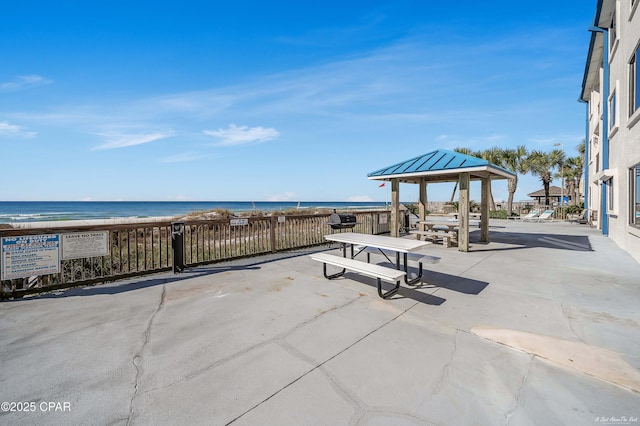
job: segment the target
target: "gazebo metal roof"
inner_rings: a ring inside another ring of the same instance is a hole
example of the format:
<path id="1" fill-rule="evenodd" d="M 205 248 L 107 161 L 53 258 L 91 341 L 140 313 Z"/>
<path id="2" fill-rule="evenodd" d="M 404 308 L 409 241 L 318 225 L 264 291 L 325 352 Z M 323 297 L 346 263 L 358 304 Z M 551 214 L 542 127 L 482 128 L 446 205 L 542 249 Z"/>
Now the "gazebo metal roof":
<path id="1" fill-rule="evenodd" d="M 428 153 L 378 170 L 368 174 L 368 179 L 390 181 L 392 189 L 392 236 L 399 236 L 398 220 L 399 216 L 399 187 L 401 182 L 406 183 L 419 184 L 420 199 L 419 203 L 420 221 L 425 221 L 427 192 L 426 188 L 428 183 L 443 182 L 460 182 L 459 199 L 460 219 L 458 237 L 458 246 L 460 251 L 469 251 L 469 184 L 471 180 L 481 180 L 481 242 L 489 242 L 489 199 L 492 179 L 507 179 L 514 178 L 515 174 L 480 158 L 448 150 L 439 149 Z"/>
<path id="2" fill-rule="evenodd" d="M 549 189 L 549 196 L 552 197 L 560 197 L 563 193 L 562 188 L 561 188 L 557 186 L 550 186 Z M 543 189 L 527 194 L 530 197 L 545 197 L 545 191 L 546 190 Z M 565 194 L 565 195 L 569 196 L 571 194 Z"/>
<path id="3" fill-rule="evenodd" d="M 457 181 L 460 173 L 469 172 L 471 179 L 479 179 L 489 177 L 493 179 L 508 179 L 516 176 L 512 173 L 483 159 L 452 151 L 440 149 L 422 155 L 375 171 L 368 174 L 368 179 L 377 180 L 388 180 L 397 178 L 402 182 L 415 183 L 422 179 L 431 182 L 444 182 Z"/>

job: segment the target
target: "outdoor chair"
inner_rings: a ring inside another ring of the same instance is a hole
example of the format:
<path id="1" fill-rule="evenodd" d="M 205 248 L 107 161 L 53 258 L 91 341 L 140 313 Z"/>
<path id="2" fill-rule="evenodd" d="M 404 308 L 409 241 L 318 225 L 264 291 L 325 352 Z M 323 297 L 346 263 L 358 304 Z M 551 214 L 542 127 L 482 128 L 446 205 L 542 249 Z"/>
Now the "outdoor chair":
<path id="1" fill-rule="evenodd" d="M 533 221 L 538 223 L 543 222 L 554 222 L 553 218 L 554 210 L 552 209 L 550 210 L 546 210 L 536 218 L 531 221 Z"/>
<path id="2" fill-rule="evenodd" d="M 567 218 L 570 223 L 572 222 L 581 223 L 586 223 L 585 214 L 586 216 L 586 209 L 582 209 L 581 213 L 573 213 L 567 214 Z"/>
<path id="3" fill-rule="evenodd" d="M 526 221 L 532 221 L 539 216 L 539 212 L 534 210 L 522 217 L 522 221 L 528 222 Z"/>

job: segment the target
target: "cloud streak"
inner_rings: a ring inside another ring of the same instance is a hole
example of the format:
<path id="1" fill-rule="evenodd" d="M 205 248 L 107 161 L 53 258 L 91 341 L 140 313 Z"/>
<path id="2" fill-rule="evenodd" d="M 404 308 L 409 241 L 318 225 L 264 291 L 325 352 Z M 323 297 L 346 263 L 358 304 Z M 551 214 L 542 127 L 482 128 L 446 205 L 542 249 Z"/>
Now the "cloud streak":
<path id="1" fill-rule="evenodd" d="M 13 92 L 25 90 L 40 86 L 47 85 L 53 82 L 38 75 L 26 75 L 17 77 L 12 81 L 8 82 L 0 83 L 0 92 Z"/>
<path id="2" fill-rule="evenodd" d="M 12 124 L 8 122 L 4 121 L 0 123 L 0 137 L 10 137 L 31 138 L 36 136 L 38 132 L 29 131 L 25 130 L 25 128 L 21 126 Z"/>
<path id="3" fill-rule="evenodd" d="M 107 142 L 101 145 L 94 147 L 93 150 L 104 150 L 128 147 L 144 144 L 152 142 L 175 135 L 173 131 L 169 131 L 167 132 L 129 134 L 124 134 L 116 132 L 111 132 L 99 134 L 101 136 L 107 139 Z"/>
<path id="4" fill-rule="evenodd" d="M 227 129 L 209 130 L 205 130 L 202 132 L 219 140 L 215 145 L 218 146 L 236 146 L 240 145 L 260 143 L 272 140 L 277 138 L 281 135 L 276 129 L 272 128 L 240 126 L 236 126 L 235 124 L 231 124 Z"/>

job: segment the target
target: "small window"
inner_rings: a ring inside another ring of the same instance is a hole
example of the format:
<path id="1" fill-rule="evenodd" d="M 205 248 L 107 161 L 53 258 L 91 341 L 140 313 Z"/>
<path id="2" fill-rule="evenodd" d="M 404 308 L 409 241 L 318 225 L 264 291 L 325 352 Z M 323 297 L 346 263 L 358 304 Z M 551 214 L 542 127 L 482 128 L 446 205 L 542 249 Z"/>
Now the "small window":
<path id="1" fill-rule="evenodd" d="M 617 94 L 615 88 L 611 94 L 609 98 L 609 129 L 611 130 L 618 126 L 617 119 Z"/>
<path id="2" fill-rule="evenodd" d="M 611 25 L 609 29 L 609 51 L 612 53 L 617 45 L 618 38 L 617 31 L 617 10 L 613 10 L 615 11 L 613 13 Z M 617 9 L 617 3 L 616 5 L 616 9 Z"/>
<path id="3" fill-rule="evenodd" d="M 629 63 L 629 116 L 633 115 L 636 111 L 640 110 L 640 73 L 638 69 L 638 60 L 640 57 L 640 43 L 637 44 Z"/>
<path id="4" fill-rule="evenodd" d="M 629 207 L 629 224 L 640 229 L 640 163 L 629 169 Z"/>
<path id="5" fill-rule="evenodd" d="M 607 188 L 607 209 L 609 213 L 611 213 L 615 211 L 614 204 L 614 190 L 613 181 L 614 181 L 613 177 L 606 182 Z"/>

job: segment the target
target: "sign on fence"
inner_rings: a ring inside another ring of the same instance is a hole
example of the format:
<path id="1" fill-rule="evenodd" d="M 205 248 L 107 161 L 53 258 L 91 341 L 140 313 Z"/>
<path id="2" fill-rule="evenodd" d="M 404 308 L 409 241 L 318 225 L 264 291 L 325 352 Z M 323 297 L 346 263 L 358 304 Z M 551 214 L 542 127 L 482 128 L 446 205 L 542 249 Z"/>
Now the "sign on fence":
<path id="1" fill-rule="evenodd" d="M 248 225 L 248 219 L 244 218 L 245 219 L 231 219 L 230 222 L 230 226 L 243 226 Z"/>
<path id="2" fill-rule="evenodd" d="M 65 260 L 81 258 L 96 257 L 106 256 L 109 252 L 108 245 L 108 231 L 96 231 L 90 232 L 62 234 L 62 259 Z"/>
<path id="3" fill-rule="evenodd" d="M 60 272 L 60 235 L 56 234 L 48 234 L 44 235 L 33 235 L 13 237 L 5 237 L 1 239 L 1 264 L 0 271 L 2 280 L 22 278 L 31 276 L 51 274 Z"/>

